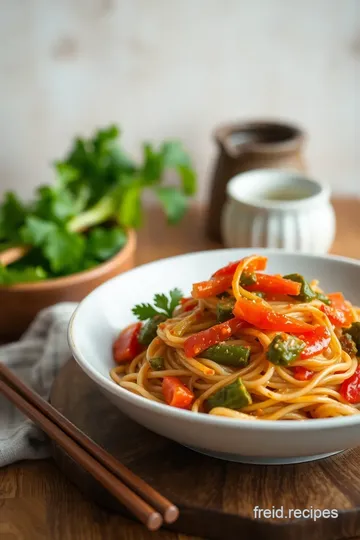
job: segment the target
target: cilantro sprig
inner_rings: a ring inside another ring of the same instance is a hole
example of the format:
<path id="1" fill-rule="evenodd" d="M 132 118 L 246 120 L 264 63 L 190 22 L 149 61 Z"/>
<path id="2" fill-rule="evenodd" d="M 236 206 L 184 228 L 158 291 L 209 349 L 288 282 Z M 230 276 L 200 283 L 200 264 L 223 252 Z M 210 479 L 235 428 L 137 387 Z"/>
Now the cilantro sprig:
<path id="1" fill-rule="evenodd" d="M 133 314 L 140 320 L 143 321 L 151 318 L 157 315 L 164 315 L 168 318 L 172 317 L 174 309 L 179 305 L 180 301 L 184 294 L 177 288 L 175 288 L 169 292 L 169 297 L 162 293 L 156 294 L 154 295 L 153 304 L 147 303 L 142 303 L 134 306 L 132 309 Z"/>
<path id="2" fill-rule="evenodd" d="M 143 144 L 143 159 L 139 164 L 129 157 L 119 142 L 120 132 L 116 125 L 96 131 L 90 138 L 76 138 L 65 160 L 54 162 L 55 182 L 51 185 L 38 187 L 33 202 L 23 203 L 13 191 L 6 194 L 0 208 L 0 252 L 10 247 L 26 245 L 31 247 L 30 253 L 20 260 L 6 267 L 0 267 L 0 285 L 36 280 L 66 275 L 90 268 L 112 257 L 126 242 L 126 228 L 139 228 L 143 220 L 142 198 L 144 191 L 154 191 L 170 223 L 174 224 L 181 220 L 187 208 L 189 198 L 196 193 L 196 176 L 187 153 L 179 141 L 167 141 L 157 148 L 149 143 Z M 168 171 L 176 172 L 178 179 L 178 187 L 164 185 L 164 179 Z"/>

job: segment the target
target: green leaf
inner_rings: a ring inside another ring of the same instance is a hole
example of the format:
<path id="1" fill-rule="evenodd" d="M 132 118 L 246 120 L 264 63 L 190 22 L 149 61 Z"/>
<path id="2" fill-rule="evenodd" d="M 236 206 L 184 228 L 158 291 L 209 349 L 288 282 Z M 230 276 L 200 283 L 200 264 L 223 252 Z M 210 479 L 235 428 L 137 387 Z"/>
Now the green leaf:
<path id="1" fill-rule="evenodd" d="M 144 157 L 144 162 L 141 173 L 143 180 L 144 185 L 151 185 L 160 181 L 164 168 L 164 158 L 162 152 L 157 152 L 150 144 L 146 143 L 143 147 Z"/>
<path id="2" fill-rule="evenodd" d="M 164 293 L 159 293 L 154 295 L 154 305 L 159 309 L 156 309 L 148 303 L 145 303 L 137 305 L 131 311 L 136 315 L 138 319 L 142 320 L 146 320 L 151 318 L 157 315 L 165 315 L 169 318 L 172 317 L 175 307 L 179 304 L 180 300 L 183 296 L 183 294 L 179 289 L 175 288 L 169 292 L 170 299 Z"/>
<path id="3" fill-rule="evenodd" d="M 143 190 L 151 186 L 156 192 L 170 222 L 175 223 L 183 216 L 187 203 L 186 195 L 195 193 L 195 174 L 191 167 L 190 159 L 180 143 L 176 141 L 165 142 L 158 149 L 150 144 L 144 145 L 144 160 L 139 166 L 127 154 L 120 142 L 120 130 L 115 124 L 93 132 L 91 136 L 75 139 L 65 159 L 54 162 L 55 184 L 40 187 L 36 193 L 34 202 L 26 206 L 13 193 L 7 194 L 0 208 L 0 249 L 25 243 L 33 247 L 21 263 L 12 265 L 11 272 L 41 267 L 50 277 L 80 271 L 112 256 L 126 242 L 122 228 L 141 226 L 143 211 L 141 201 Z M 175 170 L 181 179 L 181 189 L 162 186 L 165 169 Z M 118 222 L 120 226 L 111 232 L 108 228 L 95 228 L 99 225 L 113 223 Z"/>
<path id="4" fill-rule="evenodd" d="M 0 207 L 0 239 L 8 241 L 16 241 L 20 240 L 19 229 L 23 224 L 27 213 L 27 208 L 18 198 L 13 192 L 7 192 L 4 197 L 4 201 Z"/>
<path id="5" fill-rule="evenodd" d="M 109 229 L 102 227 L 97 227 L 91 231 L 87 239 L 86 252 L 87 257 L 90 257 L 102 261 L 108 259 L 114 255 L 125 245 L 127 237 L 123 229 L 118 227 Z"/>
<path id="6" fill-rule="evenodd" d="M 57 161 L 53 164 L 55 169 L 57 178 L 59 184 L 66 187 L 68 185 L 79 179 L 79 170 L 70 164 L 66 162 Z"/>
<path id="7" fill-rule="evenodd" d="M 111 125 L 103 129 L 98 130 L 93 137 L 92 142 L 94 149 L 98 154 L 102 153 L 105 154 L 109 153 L 112 149 L 114 145 L 120 134 L 119 128 L 115 125 Z"/>
<path id="8" fill-rule="evenodd" d="M 61 228 L 57 228 L 48 235 L 44 247 L 43 251 L 49 262 L 51 270 L 56 273 L 70 273 L 79 271 L 82 267 L 82 262 L 85 251 L 85 241 L 84 237 L 76 233 L 73 233 Z"/>
<path id="9" fill-rule="evenodd" d="M 187 209 L 188 200 L 186 196 L 173 187 L 157 187 L 155 190 L 156 194 L 162 205 L 168 220 L 172 224 L 176 224 L 181 220 L 185 213 Z"/>
<path id="10" fill-rule="evenodd" d="M 182 186 L 183 190 L 186 195 L 190 196 L 195 194 L 197 190 L 197 185 L 196 174 L 194 170 L 190 167 L 183 166 L 179 166 L 177 170 L 180 176 L 182 182 Z"/>
<path id="11" fill-rule="evenodd" d="M 117 215 L 117 219 L 118 223 L 124 227 L 138 228 L 142 222 L 142 217 L 141 192 L 141 188 L 137 185 L 135 185 L 124 190 L 122 198 L 118 208 Z"/>
<path id="12" fill-rule="evenodd" d="M 163 144 L 162 149 L 162 154 L 165 168 L 173 169 L 177 171 L 181 179 L 183 192 L 187 195 L 192 195 L 196 193 L 196 174 L 192 167 L 190 158 L 188 154 L 184 149 L 180 141 L 168 141 Z"/>
<path id="13" fill-rule="evenodd" d="M 166 141 L 162 146 L 162 154 L 164 162 L 165 167 L 170 168 L 176 168 L 179 166 L 191 167 L 191 161 L 188 154 L 184 149 L 180 141 Z"/>
<path id="14" fill-rule="evenodd" d="M 45 270 L 39 266 L 35 267 L 28 267 L 24 269 L 12 269 L 11 265 L 7 267 L 0 265 L 0 285 L 6 286 L 15 284 L 19 283 L 23 283 L 39 281 L 47 278 L 47 274 Z"/>
<path id="15" fill-rule="evenodd" d="M 115 147 L 112 149 L 111 158 L 112 161 L 111 166 L 114 172 L 114 176 L 120 180 L 124 174 L 133 174 L 137 172 L 137 167 L 135 163 L 127 154 L 124 150 L 118 147 Z"/>
<path id="16" fill-rule="evenodd" d="M 77 214 L 77 209 L 74 203 L 74 199 L 69 191 L 65 189 L 56 189 L 56 187 L 42 186 L 38 190 L 38 195 L 39 197 L 35 205 L 33 212 L 36 216 L 44 220 L 53 221 L 59 223 L 63 223 L 73 216 Z"/>
<path id="17" fill-rule="evenodd" d="M 146 320 L 151 318 L 154 316 L 159 314 L 157 310 L 148 303 L 144 303 L 136 305 L 132 309 L 132 313 L 140 320 Z"/>
<path id="18" fill-rule="evenodd" d="M 180 300 L 183 296 L 183 294 L 181 290 L 177 288 L 176 288 L 170 291 L 170 299 L 171 299 L 169 307 L 169 311 L 172 317 L 172 315 L 174 310 L 178 305 L 180 302 Z"/>
<path id="19" fill-rule="evenodd" d="M 81 270 L 88 270 L 95 267 L 99 265 L 99 261 L 94 259 L 88 258 L 89 259 L 84 259 L 82 263 L 82 267 Z"/>
<path id="20" fill-rule="evenodd" d="M 58 227 L 52 222 L 43 220 L 35 216 L 28 216 L 25 221 L 24 225 L 21 229 L 20 233 L 24 243 L 36 246 L 41 246 L 45 241 L 49 234 L 54 231 Z"/>
<path id="21" fill-rule="evenodd" d="M 155 294 L 154 299 L 154 303 L 156 307 L 168 313 L 168 310 L 169 300 L 166 295 L 161 293 L 162 294 Z"/>

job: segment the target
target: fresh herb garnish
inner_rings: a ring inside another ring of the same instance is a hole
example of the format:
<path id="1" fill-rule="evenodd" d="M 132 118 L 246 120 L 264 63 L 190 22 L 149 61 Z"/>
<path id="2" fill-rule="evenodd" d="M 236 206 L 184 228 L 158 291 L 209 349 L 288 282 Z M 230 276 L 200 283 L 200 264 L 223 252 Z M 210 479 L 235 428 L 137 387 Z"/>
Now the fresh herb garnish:
<path id="1" fill-rule="evenodd" d="M 153 302 L 154 306 L 148 303 L 144 303 L 136 305 L 132 310 L 133 314 L 140 320 L 146 320 L 158 315 L 166 316 L 167 318 L 171 318 L 174 310 L 180 302 L 180 300 L 183 296 L 183 294 L 179 289 L 175 288 L 169 292 L 169 298 L 164 294 L 155 294 Z"/>
<path id="2" fill-rule="evenodd" d="M 90 138 L 77 138 L 65 159 L 54 164 L 56 176 L 54 184 L 38 188 L 34 200 L 26 205 L 13 193 L 7 193 L 0 207 L 0 252 L 12 246 L 29 246 L 34 254 L 30 265 L 22 259 L 0 270 L 0 285 L 19 282 L 60 276 L 81 271 L 100 263 L 111 257 L 122 248 L 126 241 L 126 228 L 136 228 L 141 225 L 143 216 L 142 197 L 144 190 L 150 190 L 155 193 L 170 223 L 176 223 L 184 216 L 190 196 L 196 192 L 196 177 L 188 155 L 178 141 L 165 141 L 158 149 L 149 144 L 144 144 L 142 163 L 138 164 L 129 157 L 119 143 L 119 130 L 115 125 L 99 130 Z M 179 179 L 179 188 L 163 186 L 164 173 L 168 170 L 176 171 Z"/>

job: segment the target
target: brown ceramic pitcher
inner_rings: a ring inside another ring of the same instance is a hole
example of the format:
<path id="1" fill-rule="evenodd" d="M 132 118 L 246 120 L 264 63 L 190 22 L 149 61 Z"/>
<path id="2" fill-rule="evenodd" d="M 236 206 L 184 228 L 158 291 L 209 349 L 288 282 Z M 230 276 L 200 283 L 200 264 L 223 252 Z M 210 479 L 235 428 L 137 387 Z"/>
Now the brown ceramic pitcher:
<path id="1" fill-rule="evenodd" d="M 305 135 L 298 127 L 285 124 L 269 122 L 247 122 L 245 123 L 233 124 L 220 127 L 215 131 L 215 140 L 219 147 L 219 155 L 212 182 L 208 217 L 207 230 L 208 235 L 212 240 L 221 241 L 220 223 L 222 208 L 226 198 L 226 184 L 236 174 L 245 171 L 262 168 L 275 168 L 305 171 L 305 165 L 303 160 L 302 151 Z"/>

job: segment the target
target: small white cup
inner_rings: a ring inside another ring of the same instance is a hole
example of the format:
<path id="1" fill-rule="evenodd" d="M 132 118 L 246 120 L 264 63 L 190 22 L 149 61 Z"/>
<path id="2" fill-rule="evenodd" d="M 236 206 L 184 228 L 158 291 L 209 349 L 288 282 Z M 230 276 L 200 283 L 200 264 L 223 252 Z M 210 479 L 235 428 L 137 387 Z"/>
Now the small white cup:
<path id="1" fill-rule="evenodd" d="M 335 235 L 335 215 L 330 200 L 330 190 L 328 186 L 306 177 L 302 173 L 273 169 L 258 169 L 236 175 L 227 183 L 227 201 L 223 207 L 221 224 L 223 241 L 226 247 L 280 248 L 292 251 L 311 253 L 326 253 L 331 246 Z"/>

